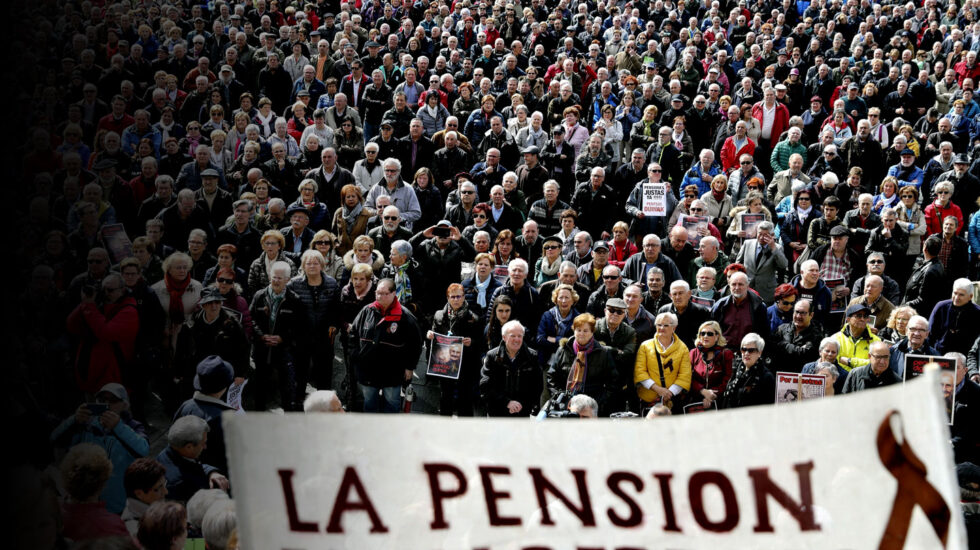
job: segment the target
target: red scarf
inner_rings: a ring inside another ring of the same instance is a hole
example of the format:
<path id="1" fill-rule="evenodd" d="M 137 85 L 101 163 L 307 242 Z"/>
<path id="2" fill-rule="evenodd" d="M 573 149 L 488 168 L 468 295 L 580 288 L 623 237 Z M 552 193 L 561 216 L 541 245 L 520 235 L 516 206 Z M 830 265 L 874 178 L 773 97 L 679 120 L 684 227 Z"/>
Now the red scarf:
<path id="1" fill-rule="evenodd" d="M 722 202 L 726 195 L 726 191 L 719 191 L 712 189 L 712 196 L 716 201 L 721 202 Z"/>
<path id="2" fill-rule="evenodd" d="M 184 322 L 184 309 L 182 297 L 188 287 L 191 280 L 190 276 L 186 277 L 183 282 L 174 280 L 169 274 L 165 274 L 165 284 L 170 297 L 169 308 L 169 315 L 172 323 L 176 324 Z"/>
<path id="3" fill-rule="evenodd" d="M 402 314 L 402 307 L 399 301 L 395 299 L 390 309 L 386 312 L 378 301 L 373 302 L 371 306 L 384 315 L 379 324 L 386 321 L 391 322 L 396 322 L 400 321 Z"/>

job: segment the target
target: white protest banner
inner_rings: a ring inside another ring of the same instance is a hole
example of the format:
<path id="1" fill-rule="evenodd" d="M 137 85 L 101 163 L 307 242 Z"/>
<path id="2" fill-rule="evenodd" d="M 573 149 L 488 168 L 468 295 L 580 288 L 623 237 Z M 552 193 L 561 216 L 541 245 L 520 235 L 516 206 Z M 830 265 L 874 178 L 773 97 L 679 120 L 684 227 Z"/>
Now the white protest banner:
<path id="1" fill-rule="evenodd" d="M 825 397 L 826 385 L 826 375 L 804 374 L 789 372 L 776 372 L 776 390 L 775 401 L 777 405 L 782 403 L 797 402 L 804 400 Z"/>
<path id="2" fill-rule="evenodd" d="M 937 373 L 931 371 L 911 383 L 804 402 L 790 408 L 766 406 L 644 420 L 584 420 L 454 419 L 416 415 L 252 414 L 242 417 L 227 412 L 223 419 L 240 536 L 245 550 L 306 549 L 580 550 L 585 549 L 829 549 L 964 549 L 967 544 Z"/>
<path id="3" fill-rule="evenodd" d="M 667 216 L 666 184 L 662 183 L 643 183 L 643 199 L 642 203 L 643 209 L 644 216 Z"/>

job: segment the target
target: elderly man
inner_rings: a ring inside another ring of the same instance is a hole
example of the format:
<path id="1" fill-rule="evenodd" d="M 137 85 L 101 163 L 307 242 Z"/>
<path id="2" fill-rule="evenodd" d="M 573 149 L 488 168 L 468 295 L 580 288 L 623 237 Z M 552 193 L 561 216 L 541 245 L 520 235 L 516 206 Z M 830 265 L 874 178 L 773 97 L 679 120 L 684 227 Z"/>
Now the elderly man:
<path id="1" fill-rule="evenodd" d="M 592 245 L 591 256 L 591 260 L 578 266 L 577 271 L 577 280 L 591 289 L 590 293 L 601 286 L 603 279 L 602 275 L 604 269 L 609 263 L 609 249 L 610 245 L 605 241 L 599 241 Z M 581 233 L 576 235 L 575 239 L 579 239 Z"/>
<path id="2" fill-rule="evenodd" d="M 637 342 L 642 342 L 652 337 L 655 332 L 655 316 L 658 310 L 647 308 L 644 304 L 642 286 L 638 283 L 632 283 L 624 290 L 623 299 L 626 304 L 625 322 L 631 326 L 636 332 Z M 671 302 L 668 293 L 662 293 L 666 302 L 662 307 L 670 306 Z"/>
<path id="3" fill-rule="evenodd" d="M 368 236 L 372 238 L 375 244 L 375 249 L 382 253 L 386 259 L 389 255 L 392 243 L 397 240 L 406 240 L 412 237 L 411 231 L 400 224 L 401 220 L 401 215 L 399 209 L 394 206 L 386 206 L 382 211 L 382 224 L 372 229 L 368 232 Z"/>
<path id="4" fill-rule="evenodd" d="M 689 284 L 682 280 L 676 280 L 671 283 L 669 292 L 671 303 L 662 307 L 656 314 L 671 313 L 676 316 L 677 320 L 675 333 L 688 347 L 694 349 L 697 333 L 702 323 L 711 319 L 711 313 L 709 309 L 691 302 L 692 293 Z"/>
<path id="5" fill-rule="evenodd" d="M 554 180 L 549 180 L 544 183 L 543 190 L 544 197 L 534 202 L 531 206 L 528 217 L 530 220 L 534 220 L 538 225 L 541 234 L 546 235 L 552 235 L 557 233 L 562 229 L 560 220 L 562 212 L 571 208 L 569 205 L 558 198 L 560 192 L 558 183 Z"/>
<path id="6" fill-rule="evenodd" d="M 744 272 L 735 272 L 728 278 L 729 295 L 718 300 L 712 308 L 711 317 L 723 327 L 723 334 L 728 343 L 729 348 L 735 351 L 744 336 L 750 333 L 758 333 L 764 338 L 768 338 L 770 334 L 767 309 L 763 301 L 756 293 L 749 291 L 748 278 Z"/>
<path id="7" fill-rule="evenodd" d="M 751 288 L 757 292 L 764 302 L 769 303 L 773 301 L 774 292 L 778 282 L 777 273 L 789 266 L 781 245 L 773 234 L 773 224 L 765 220 L 756 227 L 757 238 L 746 240 L 738 252 L 735 262 L 745 266 Z M 701 245 L 705 245 L 703 239 Z"/>
<path id="8" fill-rule="evenodd" d="M 205 420 L 197 416 L 189 415 L 177 419 L 171 426 L 167 434 L 168 447 L 157 455 L 156 460 L 166 468 L 167 494 L 169 499 L 185 503 L 200 489 L 218 488 L 227 491 L 230 486 L 228 479 L 213 465 L 202 463 L 199 459 L 206 447 L 210 428 Z"/>
<path id="9" fill-rule="evenodd" d="M 980 306 L 973 303 L 974 289 L 973 283 L 969 279 L 961 278 L 954 281 L 951 299 L 939 301 L 932 311 L 929 320 L 929 327 L 930 341 L 940 353 L 957 352 L 962 352 L 969 349 L 980 334 Z"/>
<path id="10" fill-rule="evenodd" d="M 843 225 L 852 230 L 852 234 L 849 240 L 849 246 L 856 251 L 863 251 L 872 233 L 882 225 L 880 216 L 873 211 L 873 196 L 868 193 L 863 193 L 858 196 L 857 207 L 846 212 L 843 218 Z M 904 247 L 901 254 L 905 253 Z"/>
<path id="11" fill-rule="evenodd" d="M 612 265 L 607 265 L 602 272 L 602 285 L 589 296 L 587 304 L 586 311 L 597 318 L 601 318 L 604 315 L 605 305 L 608 300 L 615 298 L 622 298 L 626 285 L 623 281 L 620 269 Z"/>
<path id="12" fill-rule="evenodd" d="M 501 185 L 494 185 L 490 191 L 490 199 L 488 216 L 490 225 L 499 231 L 508 230 L 513 232 L 517 232 L 523 222 L 523 216 L 518 210 L 505 202 L 505 188 Z"/>
<path id="13" fill-rule="evenodd" d="M 813 304 L 808 300 L 798 300 L 794 305 L 792 321 L 781 325 L 773 336 L 775 352 L 774 359 L 783 371 L 787 369 L 795 372 L 805 364 L 817 359 L 819 355 L 819 348 L 823 332 L 822 327 L 813 323 Z"/>
<path id="14" fill-rule="evenodd" d="M 364 397 L 364 412 L 397 413 L 400 409 L 400 390 L 405 383 L 411 381 L 422 350 L 422 334 L 415 316 L 401 304 L 396 295 L 396 282 L 391 279 L 382 279 L 376 286 L 375 295 L 376 301 L 363 308 L 351 324 L 349 341 L 350 359 L 355 369 L 358 385 Z"/>
<path id="15" fill-rule="evenodd" d="M 661 183 L 666 181 L 662 179 L 663 168 L 659 162 L 652 162 L 647 167 L 647 178 L 637 182 L 629 193 L 626 202 L 625 211 L 632 219 L 630 226 L 630 235 L 636 238 L 651 234 L 662 234 L 677 205 L 677 199 L 673 190 L 672 192 L 670 183 L 666 182 L 666 214 L 662 216 L 647 216 L 643 209 L 644 185 L 648 183 Z"/>
<path id="16" fill-rule="evenodd" d="M 930 334 L 927 318 L 915 314 L 909 319 L 906 331 L 907 336 L 892 346 L 891 350 L 890 369 L 901 379 L 905 378 L 905 359 L 907 355 L 922 355 L 937 356 L 941 354 L 927 342 Z"/>
<path id="17" fill-rule="evenodd" d="M 885 274 L 885 256 L 880 252 L 873 252 L 868 255 L 868 259 L 865 265 L 868 271 L 867 275 L 855 281 L 851 291 L 851 300 L 864 296 L 864 282 L 870 275 L 876 275 L 881 278 L 883 285 L 882 294 L 886 299 L 893 304 L 898 304 L 902 302 L 902 292 L 895 280 Z"/>
<path id="18" fill-rule="evenodd" d="M 655 234 L 648 234 L 643 239 L 642 243 L 643 249 L 641 253 L 633 255 L 627 260 L 623 269 L 623 276 L 630 280 L 645 283 L 647 279 L 647 272 L 655 266 L 663 271 L 666 284 L 670 284 L 677 280 L 683 280 L 678 267 L 671 258 L 661 252 L 662 244 L 660 237 Z"/>
<path id="19" fill-rule="evenodd" d="M 714 177 L 722 173 L 722 169 L 720 165 L 715 162 L 714 152 L 709 149 L 703 149 L 699 155 L 699 161 L 694 164 L 685 174 L 682 183 L 682 188 L 691 185 L 697 185 L 699 196 L 704 194 L 710 192 L 710 184 Z"/>
<path id="20" fill-rule="evenodd" d="M 175 187 L 178 191 L 187 188 L 195 191 L 201 188 L 202 184 L 202 176 L 205 171 L 212 170 L 217 172 L 218 181 L 221 187 L 227 189 L 228 187 L 222 170 L 211 162 L 211 154 L 209 146 L 202 144 L 195 149 L 193 160 L 183 165 L 176 179 Z"/>
<path id="21" fill-rule="evenodd" d="M 712 236 L 706 236 L 701 238 L 698 249 L 699 253 L 698 257 L 692 260 L 688 268 L 689 277 L 688 281 L 691 286 L 697 287 L 696 275 L 701 268 L 710 267 L 716 269 L 716 275 L 715 288 L 721 290 L 725 285 L 724 270 L 730 263 L 728 256 L 720 250 L 720 245 L 719 240 Z"/>
<path id="22" fill-rule="evenodd" d="M 566 284 L 572 286 L 577 294 L 580 296 L 580 300 L 586 300 L 602 283 L 601 273 L 596 281 L 598 286 L 592 287 L 584 283 L 579 272 L 583 268 L 577 268 L 573 262 L 565 260 L 560 264 L 557 279 L 543 283 L 538 288 L 538 292 L 541 302 L 541 310 L 546 311 L 555 305 L 551 299 L 553 291 L 561 284 Z"/>
<path id="23" fill-rule="evenodd" d="M 403 239 L 392 242 L 388 262 L 381 271 L 381 277 L 390 278 L 395 282 L 395 294 L 403 309 L 410 311 L 418 317 L 422 316 L 422 307 L 425 302 L 425 286 L 423 282 L 423 270 L 418 261 L 413 258 L 414 252 L 411 244 Z M 433 302 L 439 298 L 432 297 Z M 432 311 L 437 308 L 433 306 Z"/>
<path id="24" fill-rule="evenodd" d="M 850 287 L 863 271 L 863 265 L 860 255 L 853 249 L 847 246 L 850 233 L 848 229 L 842 225 L 838 225 L 830 230 L 830 243 L 821 245 L 814 250 L 811 258 L 820 265 L 820 278 L 826 282 L 835 281 L 840 282 L 832 290 L 834 302 L 845 301 L 850 294 Z"/>
<path id="25" fill-rule="evenodd" d="M 321 152 L 321 166 L 308 172 L 305 177 L 313 179 L 317 186 L 318 199 L 327 205 L 328 212 L 334 212 L 341 207 L 341 189 L 347 184 L 356 184 L 355 178 L 351 172 L 337 163 L 337 151 L 332 147 L 326 147 Z M 372 200 L 365 204 L 375 204 Z"/>
<path id="26" fill-rule="evenodd" d="M 342 93 L 337 93 L 334 97 L 334 105 L 326 109 L 325 116 L 325 120 L 327 125 L 336 132 L 340 127 L 342 122 L 349 119 L 355 127 L 362 128 L 362 123 L 359 113 L 352 108 L 348 106 L 347 96 Z"/>
<path id="27" fill-rule="evenodd" d="M 599 238 L 608 238 L 610 235 L 609 231 L 618 216 L 620 207 L 616 200 L 615 192 L 610 186 L 605 184 L 606 178 L 606 169 L 600 166 L 592 168 L 590 175 L 590 181 L 579 184 L 571 200 L 571 207 L 579 213 L 578 226 Z"/>
<path id="28" fill-rule="evenodd" d="M 870 345 L 880 341 L 879 337 L 870 331 L 867 326 L 870 310 L 866 305 L 857 304 L 847 307 L 844 327 L 835 335 L 839 348 L 837 359 L 838 365 L 846 371 L 850 372 L 855 368 L 867 365 L 869 361 L 868 357 Z"/>
<path id="29" fill-rule="evenodd" d="M 795 153 L 789 156 L 788 168 L 775 173 L 772 180 L 767 187 L 767 197 L 771 203 L 777 204 L 785 197 L 791 195 L 793 182 L 796 181 L 801 181 L 805 184 L 810 184 L 811 180 L 807 175 L 802 172 L 804 164 L 804 160 L 802 155 Z"/>
<path id="30" fill-rule="evenodd" d="M 868 328 L 875 333 L 884 328 L 888 325 L 888 320 L 896 306 L 887 298 L 882 293 L 885 287 L 884 279 L 876 275 L 868 275 L 864 280 L 864 291 L 862 295 L 852 299 L 847 305 L 851 306 L 858 304 L 867 306 L 875 320 L 874 324 Z"/>
<path id="31" fill-rule="evenodd" d="M 272 379 L 274 372 L 278 380 L 279 401 L 282 408 L 287 411 L 300 411 L 305 389 L 296 387 L 297 374 L 295 358 L 303 356 L 305 346 L 311 345 L 307 333 L 308 320 L 304 303 L 294 291 L 287 288 L 291 272 L 291 265 L 278 260 L 271 267 L 270 286 L 257 290 L 249 309 L 253 323 L 253 360 L 255 364 L 254 403 L 257 410 L 264 411 L 269 401 L 270 391 L 273 387 Z"/>
<path id="32" fill-rule="evenodd" d="M 487 411 L 490 417 L 528 417 L 537 407 L 542 389 L 542 378 L 536 352 L 524 343 L 525 328 L 520 321 L 510 320 L 501 328 L 502 343 L 487 353 L 481 372 L 480 393 L 487 406 Z"/>
<path id="33" fill-rule="evenodd" d="M 454 130 L 445 132 L 444 146 L 435 151 L 432 165 L 434 184 L 442 193 L 447 194 L 454 189 L 454 175 L 466 171 L 470 166 L 469 153 L 460 146 L 459 139 L 460 135 Z"/>
<path id="34" fill-rule="evenodd" d="M 802 165 L 806 165 L 807 147 L 801 143 L 802 131 L 799 127 L 794 126 L 789 128 L 786 140 L 780 142 L 773 147 L 770 157 L 770 165 L 774 174 L 778 174 L 791 168 L 792 155 L 801 155 Z M 760 146 L 764 140 L 764 139 L 760 141 Z M 779 137 L 774 135 L 774 138 Z"/>
<path id="35" fill-rule="evenodd" d="M 235 373 L 231 364 L 217 355 L 211 355 L 204 358 L 196 367 L 196 374 L 194 378 L 194 392 L 193 397 L 185 401 L 175 413 L 175 420 L 187 416 L 194 416 L 204 419 L 208 424 L 211 435 L 211 445 L 202 452 L 200 459 L 203 463 L 211 464 L 221 471 L 228 471 L 221 416 L 224 411 L 236 409 L 223 399 L 235 379 Z"/>
<path id="36" fill-rule="evenodd" d="M 337 394 L 334 390 L 319 390 L 309 395 L 305 400 L 303 405 L 305 413 L 345 413 L 342 402 Z"/>
<path id="37" fill-rule="evenodd" d="M 616 366 L 619 373 L 620 387 L 616 402 L 620 404 L 630 399 L 635 400 L 635 392 L 633 387 L 632 374 L 637 346 L 636 332 L 630 324 L 625 322 L 628 306 L 622 298 L 610 298 L 605 305 L 604 317 L 597 321 L 595 337 L 597 341 L 608 347 L 613 355 Z M 638 402 L 631 402 L 629 410 L 634 410 Z"/>
<path id="38" fill-rule="evenodd" d="M 527 280 L 528 272 L 527 262 L 520 258 L 511 261 L 508 265 L 508 279 L 505 284 L 495 290 L 488 303 L 493 303 L 497 297 L 503 295 L 511 299 L 512 305 L 511 319 L 516 319 L 523 325 L 527 327 L 537 327 L 539 322 L 542 310 L 541 300 L 538 293 Z M 487 316 L 489 317 L 492 308 L 488 308 Z"/>
<path id="39" fill-rule="evenodd" d="M 588 264 L 592 259 L 592 254 L 593 238 L 588 232 L 582 231 L 574 231 L 570 242 L 566 237 L 563 249 L 565 255 L 564 259 L 573 262 L 578 267 Z M 562 218 L 563 220 L 570 220 L 574 223 L 574 217 L 570 215 Z M 557 236 L 562 239 L 562 233 Z M 573 211 L 568 214 L 574 214 Z"/>
<path id="40" fill-rule="evenodd" d="M 366 199 L 367 204 L 374 204 L 378 195 L 386 195 L 390 197 L 392 206 L 398 207 L 401 217 L 401 222 L 407 229 L 411 231 L 413 223 L 421 218 L 421 208 L 413 188 L 402 180 L 401 175 L 402 164 L 397 158 L 388 158 L 383 163 L 384 178 L 372 187 Z"/>
<path id="41" fill-rule="evenodd" d="M 414 250 L 413 256 L 420 265 L 422 272 L 425 273 L 423 294 L 426 299 L 424 310 L 429 315 L 445 304 L 445 290 L 450 284 L 461 282 L 462 262 L 471 260 L 475 255 L 475 251 L 471 243 L 462 237 L 461 232 L 446 220 L 441 220 L 437 224 L 419 232 L 409 240 Z"/>
<path id="42" fill-rule="evenodd" d="M 951 442 L 953 447 L 955 462 L 959 464 L 965 462 L 980 463 L 980 432 L 976 428 L 980 422 L 980 386 L 975 381 L 968 378 L 966 359 L 961 353 L 952 352 L 945 355 L 956 360 L 955 387 L 955 399 Z"/>
<path id="43" fill-rule="evenodd" d="M 889 366 L 890 355 L 887 343 L 880 341 L 876 341 L 871 344 L 865 364 L 850 371 L 845 381 L 842 393 L 848 393 L 887 386 L 902 381 Z"/>

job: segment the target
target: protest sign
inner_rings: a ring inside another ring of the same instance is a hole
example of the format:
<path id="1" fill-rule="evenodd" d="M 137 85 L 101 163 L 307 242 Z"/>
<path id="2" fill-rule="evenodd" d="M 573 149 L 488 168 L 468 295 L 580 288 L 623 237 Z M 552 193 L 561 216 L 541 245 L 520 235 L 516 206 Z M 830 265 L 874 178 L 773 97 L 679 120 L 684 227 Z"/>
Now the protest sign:
<path id="1" fill-rule="evenodd" d="M 684 215 L 682 218 L 682 225 L 688 230 L 688 239 L 694 246 L 698 245 L 702 236 L 700 230 L 708 231 L 709 218 L 704 216 L 698 216 Z"/>
<path id="2" fill-rule="evenodd" d="M 966 549 L 965 531 L 937 373 L 931 371 L 912 383 L 804 402 L 778 411 L 768 406 L 644 420 L 582 420 L 454 419 L 417 415 L 250 414 L 242 417 L 228 411 L 223 418 L 239 534 L 246 550 L 333 548 L 487 550 L 730 548 L 779 549 L 873 548 Z M 829 418 L 847 418 L 845 427 Z"/>
<path id="3" fill-rule="evenodd" d="M 508 265 L 498 265 L 493 268 L 493 276 L 496 281 L 502 285 L 506 284 L 509 276 Z"/>
<path id="4" fill-rule="evenodd" d="M 713 307 L 715 300 L 699 296 L 691 296 L 691 302 L 695 304 L 708 308 L 710 311 Z"/>
<path id="5" fill-rule="evenodd" d="M 717 402 L 712 400 L 709 406 L 705 406 L 703 402 L 697 402 L 686 405 L 683 409 L 683 414 L 696 414 L 704 412 L 713 411 L 717 411 Z"/>
<path id="6" fill-rule="evenodd" d="M 643 183 L 643 212 L 645 216 L 667 216 L 666 184 L 662 183 Z"/>
<path id="7" fill-rule="evenodd" d="M 826 375 L 793 373 L 791 372 L 776 372 L 776 403 L 779 404 L 825 397 Z"/>
<path id="8" fill-rule="evenodd" d="M 426 375 L 454 379 L 459 379 L 461 360 L 463 349 L 463 337 L 443 335 L 436 333 L 430 341 L 430 351 Z"/>
<path id="9" fill-rule="evenodd" d="M 843 278 L 835 278 L 831 279 L 825 279 L 825 285 L 833 294 L 830 313 L 844 313 L 846 309 L 849 298 L 847 294 L 837 297 L 834 291 L 838 286 L 844 285 L 845 281 Z"/>
<path id="10" fill-rule="evenodd" d="M 757 233 L 756 229 L 759 224 L 765 220 L 765 215 L 753 213 L 744 212 L 740 214 L 740 228 L 746 232 L 746 239 L 753 239 L 757 237 Z"/>
<path id="11" fill-rule="evenodd" d="M 948 424 L 953 425 L 953 413 L 955 409 L 955 381 L 956 359 L 944 357 L 909 354 L 905 356 L 904 381 L 919 377 L 925 372 L 927 365 L 934 363 L 939 367 L 940 384 L 943 390 L 944 406 Z"/>

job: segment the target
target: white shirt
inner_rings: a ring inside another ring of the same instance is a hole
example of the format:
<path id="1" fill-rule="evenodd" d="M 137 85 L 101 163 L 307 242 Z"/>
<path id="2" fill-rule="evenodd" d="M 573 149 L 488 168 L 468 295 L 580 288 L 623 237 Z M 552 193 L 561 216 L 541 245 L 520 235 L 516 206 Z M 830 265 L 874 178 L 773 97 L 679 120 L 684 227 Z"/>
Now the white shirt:
<path id="1" fill-rule="evenodd" d="M 763 119 L 761 133 L 760 137 L 767 140 L 772 138 L 772 131 L 775 119 L 776 105 L 775 101 L 773 105 L 770 109 L 764 102 L 762 106 L 763 110 Z"/>

